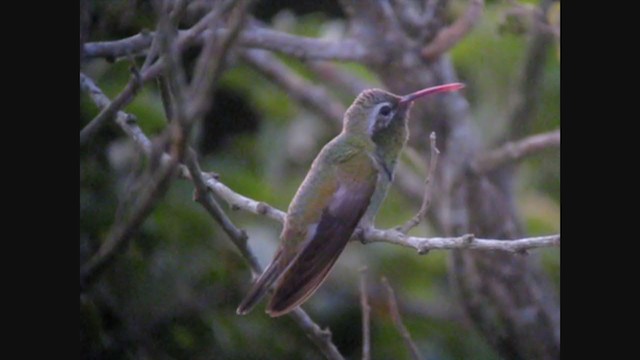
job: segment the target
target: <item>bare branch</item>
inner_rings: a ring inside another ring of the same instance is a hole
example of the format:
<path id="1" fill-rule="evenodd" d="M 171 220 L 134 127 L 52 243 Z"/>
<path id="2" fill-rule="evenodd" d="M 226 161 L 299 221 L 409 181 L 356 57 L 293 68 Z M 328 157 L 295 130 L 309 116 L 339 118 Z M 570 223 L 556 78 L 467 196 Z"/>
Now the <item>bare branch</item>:
<path id="1" fill-rule="evenodd" d="M 234 194 L 235 201 L 234 205 L 241 204 L 252 210 L 257 214 L 261 214 L 280 222 L 284 222 L 285 213 L 261 202 L 257 202 L 234 193 L 212 175 L 200 172 L 197 161 L 193 158 L 187 160 L 193 172 L 192 174 L 183 164 L 178 166 L 180 176 L 192 180 L 197 188 L 196 198 L 219 223 L 237 246 L 242 255 L 249 263 L 254 273 L 260 273 L 262 270 L 254 255 L 250 250 L 246 241 L 246 233 L 236 228 L 213 199 L 206 199 L 211 196 L 202 187 L 203 183 L 219 195 Z M 123 230 L 115 229 L 114 236 L 115 240 L 108 239 L 102 249 L 81 269 L 80 287 L 81 291 L 96 278 L 99 272 L 115 259 L 116 250 L 123 249 L 131 238 L 136 227 L 128 226 Z M 344 359 L 331 340 L 331 331 L 321 329 L 306 313 L 302 308 L 298 308 L 289 314 L 327 358 L 337 360 Z M 118 121 L 119 125 L 144 152 L 148 157 L 152 153 L 150 141 L 135 123 L 130 121 Z M 86 76 L 80 74 L 81 83 L 92 96 L 92 100 L 97 104 L 103 104 L 108 101 L 100 89 Z M 136 209 L 130 222 L 139 226 L 153 208 L 154 203 L 139 201 L 138 204 L 145 205 L 142 211 Z M 171 169 L 167 162 L 174 159 L 163 153 L 162 162 L 166 169 Z M 156 187 L 152 186 L 146 194 L 153 194 Z M 150 198 L 157 201 L 158 195 Z M 129 118 L 127 114 L 123 113 L 123 118 Z M 203 198 L 202 193 L 208 194 Z M 120 236 L 121 231 L 124 235 Z"/>
<path id="2" fill-rule="evenodd" d="M 143 55 L 146 49 L 150 47 L 153 39 L 153 33 L 146 31 L 141 31 L 140 33 L 123 39 L 113 41 L 93 42 L 84 43 L 83 54 L 85 59 L 96 58 L 100 57 L 114 60 L 118 58 L 128 56 L 128 55 L 135 56 Z"/>
<path id="3" fill-rule="evenodd" d="M 483 239 L 477 238 L 471 234 L 467 234 L 457 237 L 437 237 L 427 238 L 406 236 L 394 229 L 384 230 L 374 229 L 370 229 L 364 232 L 363 239 L 364 243 L 382 242 L 395 244 L 417 250 L 419 254 L 423 254 L 430 250 L 459 249 L 486 250 L 497 250 L 515 253 L 523 253 L 530 249 L 545 247 L 560 247 L 560 234 L 546 236 L 525 238 L 513 240 Z"/>
<path id="4" fill-rule="evenodd" d="M 466 36 L 466 35 L 476 24 L 480 18 L 483 12 L 484 0 L 470 0 L 470 3 L 464 15 L 460 17 L 452 24 L 448 27 L 439 31 L 435 38 L 427 45 L 422 49 L 422 56 L 427 59 L 431 60 L 441 55 L 450 49 Z"/>
<path id="5" fill-rule="evenodd" d="M 105 105 L 100 107 L 101 109 L 100 113 L 83 128 L 80 133 L 80 144 L 81 146 L 87 143 L 107 122 L 113 118 L 124 105 L 130 102 L 141 87 L 141 80 L 138 73 L 134 72 L 125 88 L 112 102 L 108 101 L 103 103 Z"/>
<path id="6" fill-rule="evenodd" d="M 407 236 L 394 229 L 385 230 L 375 229 L 369 229 L 363 232 L 363 243 L 384 242 L 412 248 L 423 254 L 430 250 L 459 249 L 488 250 L 499 250 L 518 253 L 531 249 L 543 247 L 560 247 L 560 235 L 526 238 L 515 240 L 481 239 L 469 234 L 458 237 L 436 237 L 428 238 Z M 280 210 L 261 202 L 256 201 L 236 193 L 214 177 L 210 177 L 206 182 L 211 190 L 230 204 L 232 208 L 241 209 L 255 214 L 264 215 L 276 221 L 283 222 L 286 214 Z"/>
<path id="7" fill-rule="evenodd" d="M 191 175 L 191 178 L 195 186 L 194 199 L 204 207 L 207 211 L 218 223 L 241 253 L 243 257 L 247 260 L 254 274 L 260 274 L 261 270 L 258 260 L 250 250 L 247 243 L 248 237 L 245 231 L 237 228 L 225 213 L 215 199 L 209 192 L 203 174 L 197 161 L 195 151 L 190 148 L 187 155 L 186 160 L 187 166 Z"/>
<path id="8" fill-rule="evenodd" d="M 362 312 L 362 325 L 363 341 L 362 360 L 370 360 L 370 313 L 371 309 L 368 302 L 367 289 L 367 266 L 360 268 L 360 296 Z"/>
<path id="9" fill-rule="evenodd" d="M 232 45 L 237 39 L 246 21 L 247 11 L 250 1 L 239 1 L 233 12 L 230 16 L 230 30 L 218 41 L 214 38 L 209 38 L 210 41 L 206 42 L 195 68 L 191 94 L 192 99 L 191 101 L 192 105 L 190 110 L 194 116 L 202 116 L 208 109 L 212 101 L 210 101 L 213 91 L 213 87 L 222 72 L 223 66 Z M 209 29 L 214 29 L 215 22 L 211 21 Z"/>
<path id="10" fill-rule="evenodd" d="M 234 210 L 240 209 L 259 215 L 261 215 L 284 224 L 286 213 L 263 202 L 256 201 L 242 195 L 238 194 L 219 181 L 215 176 L 209 176 L 206 182 L 208 187 L 217 195 L 226 201 Z"/>
<path id="11" fill-rule="evenodd" d="M 486 173 L 491 171 L 506 164 L 516 162 L 546 149 L 560 146 L 560 130 L 556 130 L 550 132 L 534 135 L 515 142 L 508 142 L 500 147 L 487 153 L 482 155 L 474 162 L 472 166 L 475 172 L 480 173 Z"/>
<path id="12" fill-rule="evenodd" d="M 290 313 L 291 316 L 298 325 L 316 345 L 320 349 L 327 359 L 336 360 L 344 359 L 331 340 L 332 333 L 328 328 L 323 330 L 316 324 L 313 321 L 302 308 L 298 307 Z"/>
<path id="13" fill-rule="evenodd" d="M 343 115 L 346 109 L 341 103 L 329 95 L 324 88 L 313 84 L 295 73 L 273 55 L 265 51 L 257 50 L 246 50 L 241 52 L 242 58 L 266 77 L 279 86 L 298 102 L 314 111 L 333 126 L 337 125 L 342 127 L 342 121 Z"/>
<path id="14" fill-rule="evenodd" d="M 242 35 L 239 41 L 243 46 L 274 51 L 294 57 L 303 60 L 328 60 L 351 61 L 362 61 L 366 60 L 368 53 L 367 49 L 359 42 L 353 39 L 344 39 L 338 42 L 300 36 L 285 33 L 265 28 L 254 27 L 247 29 Z"/>
<path id="15" fill-rule="evenodd" d="M 137 125 L 135 117 L 122 111 L 117 111 L 116 116 L 116 121 L 120 126 L 134 141 L 140 150 L 147 155 L 150 155 L 151 145 L 149 140 Z M 111 102 L 108 98 L 96 85 L 90 78 L 82 73 L 80 73 L 80 85 L 81 89 L 87 92 L 98 108 L 103 109 L 110 106 Z"/>
<path id="16" fill-rule="evenodd" d="M 304 60 L 311 60 L 366 61 L 369 53 L 361 43 L 353 39 L 345 39 L 338 42 L 289 34 L 265 28 L 254 26 L 245 30 L 239 37 L 238 41 L 241 46 L 274 51 Z M 144 54 L 146 49 L 150 46 L 154 33 L 148 32 L 144 37 L 144 41 L 141 40 L 142 35 L 137 35 L 116 41 L 94 42 L 84 44 L 84 58 L 98 57 L 117 58 L 129 55 L 139 56 Z M 180 43 L 188 44 L 202 40 L 202 27 L 195 26 L 188 30 L 180 31 L 179 38 Z M 219 36 L 226 36 L 230 29 L 218 28 L 215 34 Z"/>
<path id="17" fill-rule="evenodd" d="M 394 291 L 390 285 L 386 277 L 382 277 L 382 282 L 386 289 L 387 290 L 389 310 L 394 324 L 401 335 L 414 360 L 418 360 L 423 359 L 417 347 L 413 341 L 410 334 L 405 326 L 402 321 L 401 316 L 398 309 L 397 302 Z"/>
<path id="18" fill-rule="evenodd" d="M 88 124 L 80 133 L 80 145 L 84 144 L 110 119 L 121 109 L 128 105 L 133 99 L 142 84 L 159 75 L 163 68 L 165 59 L 160 57 L 153 65 L 149 66 L 139 74 L 135 73 L 134 76 L 121 93 Z M 176 52 L 182 51 L 198 34 L 204 30 L 204 24 L 215 14 L 213 11 L 202 18 L 199 22 L 190 29 L 184 32 L 182 38 L 175 43 Z M 128 46 L 122 46 L 119 42 L 113 49 L 115 54 L 123 49 L 131 50 Z M 134 41 L 131 43 L 139 45 L 139 41 Z M 120 55 L 128 55 L 131 53 L 127 52 Z M 151 40 L 152 36 L 146 36 Z M 151 45 L 150 41 L 147 47 Z M 85 47 L 91 44 L 85 44 Z"/>
<path id="19" fill-rule="evenodd" d="M 431 156 L 429 164 L 428 173 L 426 178 L 422 204 L 417 214 L 403 225 L 399 230 L 401 233 L 406 234 L 423 220 L 431 203 L 433 185 L 432 185 L 437 164 L 438 157 L 440 153 L 436 146 L 436 135 L 433 131 L 430 136 Z"/>

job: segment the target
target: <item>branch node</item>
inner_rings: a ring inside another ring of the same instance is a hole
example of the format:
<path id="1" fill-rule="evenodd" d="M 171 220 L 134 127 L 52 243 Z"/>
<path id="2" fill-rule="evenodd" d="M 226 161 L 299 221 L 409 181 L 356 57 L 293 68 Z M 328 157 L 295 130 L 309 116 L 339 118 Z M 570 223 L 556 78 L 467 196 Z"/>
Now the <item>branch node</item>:
<path id="1" fill-rule="evenodd" d="M 368 242 L 365 235 L 365 230 L 361 227 L 357 227 L 354 231 L 352 235 L 352 239 L 360 241 L 363 245 L 366 245 Z"/>
<path id="2" fill-rule="evenodd" d="M 258 214 L 263 215 L 267 214 L 267 213 L 269 210 L 269 206 L 264 203 L 265 202 L 260 201 L 256 206 L 256 210 Z"/>
<path id="3" fill-rule="evenodd" d="M 126 124 L 129 125 L 133 125 L 137 123 L 137 118 L 135 115 L 131 114 L 126 114 L 125 121 Z"/>
<path id="4" fill-rule="evenodd" d="M 231 204 L 230 208 L 231 208 L 232 211 L 237 211 L 241 209 L 239 205 L 235 204 Z"/>
<path id="5" fill-rule="evenodd" d="M 475 239 L 475 235 L 473 234 L 466 234 L 462 236 L 462 239 L 465 245 L 471 245 Z"/>

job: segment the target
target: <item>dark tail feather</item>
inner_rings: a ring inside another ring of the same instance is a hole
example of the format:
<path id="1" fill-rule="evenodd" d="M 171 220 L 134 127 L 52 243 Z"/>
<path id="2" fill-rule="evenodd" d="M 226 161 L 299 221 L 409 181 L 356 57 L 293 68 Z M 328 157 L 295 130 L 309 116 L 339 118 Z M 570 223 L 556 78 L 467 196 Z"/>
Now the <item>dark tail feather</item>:
<path id="1" fill-rule="evenodd" d="M 271 286 L 278 277 L 280 273 L 277 261 L 278 256 L 277 255 L 269 266 L 253 284 L 251 289 L 239 305 L 236 311 L 237 315 L 244 315 L 251 311 L 254 306 L 265 296 Z"/>

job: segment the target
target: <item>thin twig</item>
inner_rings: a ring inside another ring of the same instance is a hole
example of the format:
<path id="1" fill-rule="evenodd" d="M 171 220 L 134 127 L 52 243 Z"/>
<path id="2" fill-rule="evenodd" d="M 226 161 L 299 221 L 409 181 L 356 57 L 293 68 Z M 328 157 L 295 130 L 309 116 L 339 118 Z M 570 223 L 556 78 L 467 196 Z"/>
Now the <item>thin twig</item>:
<path id="1" fill-rule="evenodd" d="M 367 289 L 367 266 L 360 268 L 360 296 L 362 312 L 362 333 L 363 341 L 362 360 L 370 360 L 370 314 L 371 308 L 368 302 Z"/>
<path id="2" fill-rule="evenodd" d="M 401 233 L 406 234 L 423 220 L 431 203 L 433 189 L 433 185 L 432 185 L 437 164 L 438 157 L 440 153 L 436 146 L 436 135 L 433 131 L 430 136 L 431 155 L 429 164 L 427 178 L 426 176 L 424 191 L 422 204 L 418 212 L 415 216 L 404 224 L 399 230 Z"/>
<path id="3" fill-rule="evenodd" d="M 116 123 L 134 140 L 134 144 L 138 146 L 139 150 L 149 156 L 151 148 L 151 143 L 141 130 L 137 125 L 135 116 L 119 110 L 116 114 Z M 111 102 L 109 99 L 95 83 L 93 80 L 84 74 L 80 72 L 80 86 L 82 90 L 86 91 L 99 109 L 103 109 L 110 106 Z"/>
<path id="4" fill-rule="evenodd" d="M 100 58 L 115 59 L 129 55 L 134 56 L 142 55 L 151 45 L 154 34 L 148 31 L 141 31 L 140 33 L 129 37 L 113 41 L 91 42 L 85 43 L 83 47 L 83 59 Z"/>
<path id="5" fill-rule="evenodd" d="M 190 148 L 187 153 L 186 163 L 189 170 L 195 187 L 194 200 L 201 204 L 216 221 L 221 227 L 241 253 L 243 257 L 247 260 L 254 274 L 260 274 L 261 270 L 259 263 L 256 257 L 250 250 L 247 243 L 248 237 L 245 231 L 237 228 L 223 210 L 209 191 L 205 182 L 205 179 L 201 170 L 194 150 Z"/>
<path id="6" fill-rule="evenodd" d="M 201 54 L 197 61 L 194 73 L 194 78 L 191 91 L 192 105 L 191 111 L 193 116 L 200 117 L 210 108 L 213 88 L 222 72 L 223 66 L 231 47 L 236 41 L 244 26 L 247 15 L 247 10 L 251 2 L 242 0 L 237 2 L 237 6 L 233 9 L 233 13 L 229 22 L 230 31 L 225 34 L 218 43 L 215 37 L 206 42 Z M 213 30 L 216 24 L 215 20 L 210 22 L 209 30 Z"/>
<path id="7" fill-rule="evenodd" d="M 478 173 L 486 173 L 491 171 L 506 164 L 518 161 L 542 151 L 550 148 L 559 147 L 561 138 L 559 130 L 549 132 L 530 136 L 518 141 L 508 142 L 498 148 L 479 156 L 472 166 L 474 171 Z"/>
<path id="8" fill-rule="evenodd" d="M 422 49 L 422 55 L 425 59 L 432 60 L 444 53 L 452 48 L 470 32 L 477 23 L 483 13 L 484 0 L 470 0 L 470 3 L 464 15 L 460 17 L 450 26 L 439 31 L 435 38 L 427 45 Z"/>
<path id="9" fill-rule="evenodd" d="M 369 52 L 361 43 L 353 39 L 345 39 L 338 41 L 332 41 L 289 34 L 269 29 L 254 26 L 247 29 L 239 36 L 238 42 L 241 46 L 275 51 L 304 60 L 364 61 L 368 58 Z M 118 58 L 129 55 L 141 55 L 150 47 L 153 37 L 157 34 L 149 32 L 143 37 L 138 35 L 115 41 L 93 42 L 84 44 L 84 55 L 86 59 L 97 57 Z M 189 44 L 203 40 L 203 28 L 195 26 L 187 30 L 180 31 L 178 38 L 180 43 Z M 218 28 L 215 34 L 219 36 L 224 36 L 231 30 L 224 28 Z M 203 18 L 202 20 L 211 20 Z"/>
<path id="10" fill-rule="evenodd" d="M 88 142 L 103 126 L 117 114 L 120 109 L 131 101 L 141 86 L 141 80 L 138 74 L 134 73 L 123 91 L 112 101 L 108 103 L 108 105 L 101 107 L 100 113 L 83 128 L 80 133 L 80 145 L 82 146 Z"/>
<path id="11" fill-rule="evenodd" d="M 156 60 L 154 64 L 149 66 L 137 76 L 136 76 L 128 83 L 120 94 L 95 118 L 81 131 L 80 138 L 80 145 L 84 144 L 110 119 L 121 109 L 125 107 L 133 100 L 136 93 L 141 85 L 156 77 L 160 74 L 164 67 L 166 59 L 162 57 Z M 181 52 L 190 44 L 206 29 L 207 21 L 218 14 L 214 10 L 206 15 L 191 28 L 180 33 L 179 37 L 175 44 L 176 52 Z M 145 48 L 150 46 L 153 36 L 144 35 L 149 41 L 142 41 L 137 37 L 130 43 L 118 41 L 112 48 L 114 55 L 124 56 L 132 54 L 130 46 L 139 46 L 146 45 Z M 106 52 L 109 45 L 95 47 L 94 49 L 100 49 L 99 53 Z M 85 46 L 85 52 L 87 46 L 92 44 L 88 43 Z"/>
<path id="12" fill-rule="evenodd" d="M 305 311 L 300 307 L 298 307 L 289 314 L 293 319 L 321 351 L 327 359 L 334 360 L 340 360 L 344 358 L 333 343 L 331 338 L 332 336 L 330 329 L 322 329 L 316 324 L 313 321 Z"/>
<path id="13" fill-rule="evenodd" d="M 394 324 L 401 335 L 414 360 L 423 359 L 417 347 L 413 341 L 409 332 L 403 323 L 398 309 L 397 302 L 394 291 L 390 285 L 386 277 L 382 277 L 382 282 L 386 289 L 387 290 L 389 310 Z"/>

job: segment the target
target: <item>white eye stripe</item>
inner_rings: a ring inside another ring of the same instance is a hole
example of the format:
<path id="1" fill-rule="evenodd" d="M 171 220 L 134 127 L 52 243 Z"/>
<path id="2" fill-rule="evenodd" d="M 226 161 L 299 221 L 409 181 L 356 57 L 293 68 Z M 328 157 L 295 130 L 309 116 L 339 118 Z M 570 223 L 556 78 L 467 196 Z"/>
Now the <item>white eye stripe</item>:
<path id="1" fill-rule="evenodd" d="M 390 102 L 384 102 L 376 105 L 373 109 L 369 115 L 368 124 L 368 128 L 370 136 L 375 132 L 378 120 L 378 118 L 381 116 L 387 119 L 386 120 L 383 126 L 387 126 L 389 121 L 393 118 L 395 112 Z M 386 115 L 381 115 L 380 110 L 386 106 L 391 107 L 391 111 Z"/>

